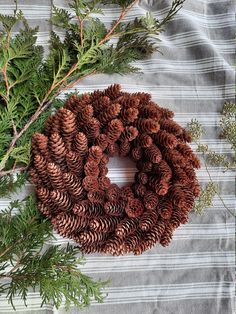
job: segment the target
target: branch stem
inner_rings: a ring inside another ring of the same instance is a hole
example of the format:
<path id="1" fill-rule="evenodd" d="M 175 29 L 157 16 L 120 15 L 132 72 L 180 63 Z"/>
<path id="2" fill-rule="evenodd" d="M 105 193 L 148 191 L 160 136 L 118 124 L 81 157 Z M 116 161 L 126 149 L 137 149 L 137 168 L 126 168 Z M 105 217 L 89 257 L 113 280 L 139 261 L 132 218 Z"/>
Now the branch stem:
<path id="1" fill-rule="evenodd" d="M 138 3 L 139 0 L 137 0 L 133 1 L 126 9 L 123 8 L 119 17 L 115 24 L 113 26 L 103 39 L 99 42 L 99 45 L 102 45 L 103 44 L 110 39 L 116 28 L 117 28 L 121 21 L 133 7 L 136 3 Z"/>

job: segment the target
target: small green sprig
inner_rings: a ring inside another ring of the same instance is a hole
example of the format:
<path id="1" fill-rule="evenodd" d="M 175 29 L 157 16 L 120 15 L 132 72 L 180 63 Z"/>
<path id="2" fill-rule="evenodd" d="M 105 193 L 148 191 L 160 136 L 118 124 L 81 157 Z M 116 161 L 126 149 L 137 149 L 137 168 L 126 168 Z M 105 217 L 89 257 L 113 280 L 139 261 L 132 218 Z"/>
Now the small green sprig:
<path id="1" fill-rule="evenodd" d="M 53 238 L 51 223 L 42 217 L 36 207 L 33 196 L 29 196 L 23 201 L 18 201 L 11 202 L 9 208 L 0 213 L 0 295 L 5 296 L 15 309 L 14 298 L 19 295 L 27 306 L 27 296 L 30 288 L 34 291 L 39 291 L 42 301 L 42 305 L 50 302 L 57 308 L 64 302 L 67 309 L 72 303 L 80 308 L 88 306 L 93 299 L 99 302 L 103 302 L 102 288 L 109 282 L 96 281 L 82 273 L 78 267 L 86 262 L 80 254 L 79 249 L 71 245 L 65 247 L 59 246 L 52 246 L 45 250 L 44 246 L 46 242 Z"/>
<path id="2" fill-rule="evenodd" d="M 204 210 L 208 207 L 212 206 L 213 199 L 216 194 L 218 190 L 218 185 L 212 182 L 210 182 L 206 184 L 206 185 L 201 191 L 201 193 L 198 199 L 196 200 L 194 204 L 194 208 L 193 208 L 196 213 L 200 215 L 203 214 Z"/>
<path id="3" fill-rule="evenodd" d="M 223 154 L 219 154 L 209 149 L 208 145 L 202 143 L 201 138 L 205 132 L 200 122 L 193 118 L 190 123 L 188 123 L 187 127 L 192 136 L 192 138 L 197 147 L 198 152 L 202 153 L 203 161 L 210 181 L 209 182 L 202 191 L 199 197 L 195 202 L 194 209 L 196 213 L 201 214 L 204 212 L 204 209 L 212 205 L 212 201 L 215 195 L 220 199 L 224 207 L 231 215 L 236 216 L 226 205 L 220 194 L 219 190 L 219 186 L 213 182 L 208 166 L 209 165 L 217 167 L 224 167 L 224 172 L 227 170 L 235 171 L 236 167 L 235 159 L 234 161 Z M 232 146 L 231 146 L 234 151 L 234 155 L 236 152 L 235 142 L 236 136 L 236 122 L 235 124 L 236 104 L 226 102 L 223 107 L 221 120 L 220 121 L 221 134 L 221 138 L 225 138 Z"/>

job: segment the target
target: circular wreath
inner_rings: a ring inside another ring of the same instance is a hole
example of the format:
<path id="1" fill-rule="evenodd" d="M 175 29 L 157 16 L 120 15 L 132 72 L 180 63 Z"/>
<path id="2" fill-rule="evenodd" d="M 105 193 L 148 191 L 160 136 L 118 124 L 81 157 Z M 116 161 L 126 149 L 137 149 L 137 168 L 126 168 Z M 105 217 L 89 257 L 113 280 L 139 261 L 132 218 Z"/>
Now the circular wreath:
<path id="1" fill-rule="evenodd" d="M 121 91 L 120 85 L 115 84 L 102 91 L 98 91 L 80 96 L 73 95 L 66 101 L 65 106 L 48 118 L 43 133 L 35 133 L 32 140 L 32 166 L 30 170 L 30 176 L 36 188 L 39 210 L 50 219 L 55 229 L 60 235 L 75 240 L 84 253 L 101 252 L 118 255 L 130 252 L 139 254 L 152 247 L 158 242 L 163 246 L 167 246 L 171 240 L 173 232 L 180 224 L 185 224 L 188 220 L 188 215 L 193 206 L 194 200 L 199 194 L 200 190 L 194 169 L 200 167 L 199 161 L 187 143 L 191 141 L 191 136 L 187 131 L 173 120 L 173 112 L 159 106 L 151 100 L 150 94 L 144 93 L 129 93 Z M 108 170 L 107 165 L 109 158 L 114 156 L 129 157 L 135 161 L 138 170 L 135 174 L 134 182 L 129 186 L 121 187 L 111 182 L 107 176 Z"/>

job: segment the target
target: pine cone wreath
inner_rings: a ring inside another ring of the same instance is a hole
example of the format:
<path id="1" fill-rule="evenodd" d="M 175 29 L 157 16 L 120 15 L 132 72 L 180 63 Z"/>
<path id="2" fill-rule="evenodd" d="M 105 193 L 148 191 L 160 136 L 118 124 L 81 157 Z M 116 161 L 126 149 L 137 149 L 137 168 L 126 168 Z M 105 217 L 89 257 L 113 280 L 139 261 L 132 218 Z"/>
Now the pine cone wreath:
<path id="1" fill-rule="evenodd" d="M 132 252 L 137 255 L 159 243 L 164 247 L 170 243 L 174 231 L 180 224 L 188 222 L 188 215 L 193 205 L 194 199 L 198 196 L 200 191 L 194 168 L 200 168 L 199 161 L 187 143 L 192 140 L 187 131 L 173 120 L 173 112 L 159 106 L 152 101 L 150 95 L 146 93 L 131 93 L 122 92 L 120 85 L 113 85 L 102 91 L 98 91 L 80 96 L 72 95 L 66 102 L 64 106 L 48 119 L 42 134 L 37 133 L 33 135 L 32 144 L 32 165 L 30 171 L 31 179 L 35 186 L 38 200 L 38 208 L 41 213 L 50 219 L 56 231 L 61 235 L 72 239 L 77 242 L 82 251 L 86 253 L 98 252 L 116 255 Z M 117 155 L 121 157 L 127 156 L 135 161 L 138 171 L 135 175 L 134 183 L 129 186 L 121 187 L 111 182 L 107 176 L 107 165 L 110 157 Z"/>

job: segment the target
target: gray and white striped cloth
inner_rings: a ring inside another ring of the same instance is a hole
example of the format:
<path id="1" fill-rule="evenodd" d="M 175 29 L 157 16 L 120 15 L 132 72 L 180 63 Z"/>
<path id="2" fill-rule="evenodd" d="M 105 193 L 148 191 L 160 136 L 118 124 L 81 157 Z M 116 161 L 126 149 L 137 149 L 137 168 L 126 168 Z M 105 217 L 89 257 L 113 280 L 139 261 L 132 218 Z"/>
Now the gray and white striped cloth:
<path id="1" fill-rule="evenodd" d="M 189 224 L 178 229 L 170 246 L 166 248 L 158 246 L 140 256 L 128 256 L 114 257 L 95 254 L 87 256 L 87 262 L 82 271 L 96 278 L 111 278 L 113 283 L 105 290 L 108 294 L 104 304 L 100 305 L 94 303 L 82 313 L 86 314 L 199 314 L 234 314 L 234 218 L 224 209 L 220 200 L 215 198 L 212 207 L 207 209 L 203 217 L 192 213 Z M 154 100 L 161 105 L 172 109 L 175 113 L 175 120 L 184 126 L 194 117 L 200 121 L 206 130 L 204 141 L 212 149 L 220 153 L 231 154 L 230 145 L 218 138 L 217 128 L 223 103 L 234 99 L 235 5 L 234 0 L 187 0 L 182 9 L 161 35 L 160 49 L 162 54 L 156 53 L 148 60 L 137 62 L 143 73 L 122 77 L 118 75 L 99 75 L 89 78 L 82 82 L 78 88 L 80 92 L 89 92 L 95 89 L 103 89 L 112 83 L 120 83 L 125 91 L 133 92 L 142 91 L 151 93 Z M 40 29 L 38 42 L 46 47 L 49 36 L 50 25 L 47 21 L 50 17 L 52 4 L 62 7 L 67 7 L 67 1 L 59 0 L 19 0 L 18 5 L 32 25 L 40 25 Z M 217 168 L 211 167 L 210 171 L 214 181 L 219 183 L 225 204 L 233 211 L 235 210 L 234 173 L 229 172 L 223 173 Z M 143 15 L 150 10 L 156 17 L 163 18 L 169 7 L 172 0 L 142 0 L 125 19 L 131 19 L 138 15 Z M 109 174 L 111 181 L 123 184 L 132 180 L 135 166 L 129 162 L 114 158 L 110 163 Z M 22 302 L 16 298 L 17 306 L 17 313 L 66 313 L 62 306 L 58 311 L 49 304 L 40 309 L 39 293 L 31 293 L 28 302 L 28 308 L 25 309 Z M 14 6 L 14 0 L 0 0 L 0 13 L 12 13 Z M 107 8 L 104 20 L 108 24 L 119 15 L 117 9 Z M 0 298 L 0 313 L 9 313 L 14 312 L 4 298 Z M 203 166 L 198 172 L 199 181 L 203 184 L 208 181 L 206 170 Z M 0 199 L 0 208 L 4 208 L 9 200 Z M 58 237 L 56 243 L 63 243 L 67 240 Z M 78 313 L 78 309 L 72 308 L 68 313 Z M 27 186 L 25 193 L 31 187 Z"/>

